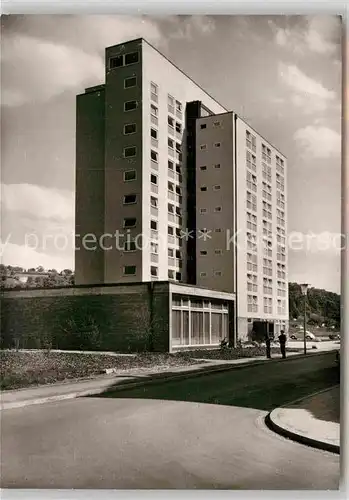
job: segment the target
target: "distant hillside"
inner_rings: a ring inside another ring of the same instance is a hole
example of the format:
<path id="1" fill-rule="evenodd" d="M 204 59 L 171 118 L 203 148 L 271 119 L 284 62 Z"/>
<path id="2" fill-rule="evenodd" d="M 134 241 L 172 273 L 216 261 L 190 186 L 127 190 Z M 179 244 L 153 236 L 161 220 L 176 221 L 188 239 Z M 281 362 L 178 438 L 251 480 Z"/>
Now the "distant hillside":
<path id="1" fill-rule="evenodd" d="M 307 309 L 307 319 L 309 324 L 319 325 L 324 324 L 328 327 L 334 326 L 336 328 L 340 328 L 340 295 L 325 290 L 313 288 L 308 288 Z M 303 318 L 304 304 L 304 299 L 302 295 L 300 285 L 296 283 L 289 283 L 289 316 L 290 320 Z"/>

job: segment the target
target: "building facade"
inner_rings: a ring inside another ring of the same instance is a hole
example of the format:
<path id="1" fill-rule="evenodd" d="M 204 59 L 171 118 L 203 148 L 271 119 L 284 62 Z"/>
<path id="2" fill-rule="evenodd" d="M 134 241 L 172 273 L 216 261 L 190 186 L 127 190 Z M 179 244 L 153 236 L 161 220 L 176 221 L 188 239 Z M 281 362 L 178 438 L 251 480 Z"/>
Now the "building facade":
<path id="1" fill-rule="evenodd" d="M 143 282 L 158 280 L 176 281 L 236 295 L 235 329 L 241 337 L 246 337 L 256 321 L 269 322 L 277 332 L 288 324 L 287 251 L 285 240 L 287 231 L 285 157 L 234 113 L 227 110 L 146 41 L 139 39 L 107 48 L 105 84 L 88 89 L 77 97 L 76 170 L 76 229 L 75 280 L 77 285 Z"/>
<path id="2" fill-rule="evenodd" d="M 233 112 L 200 118 L 196 122 L 196 166 L 197 220 L 200 227 L 196 253 L 197 273 L 197 282 L 200 286 L 237 293 L 237 328 L 240 336 L 245 337 L 254 327 L 254 322 L 266 322 L 270 324 L 269 331 L 275 334 L 288 327 L 288 297 L 287 252 L 286 238 L 287 232 L 287 211 L 286 158 L 274 147 Z"/>

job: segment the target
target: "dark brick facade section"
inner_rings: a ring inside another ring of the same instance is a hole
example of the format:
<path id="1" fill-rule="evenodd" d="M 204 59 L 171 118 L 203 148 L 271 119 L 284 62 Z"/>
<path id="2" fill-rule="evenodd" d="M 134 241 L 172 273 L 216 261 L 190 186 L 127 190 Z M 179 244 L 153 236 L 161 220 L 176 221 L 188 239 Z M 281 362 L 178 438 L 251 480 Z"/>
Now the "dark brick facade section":
<path id="1" fill-rule="evenodd" d="M 150 349 L 159 352 L 169 351 L 169 290 L 168 283 L 144 283 L 131 286 L 126 285 L 116 286 L 77 287 L 46 290 L 36 290 L 4 293 L 1 300 L 1 348 L 37 348 L 103 350 L 123 352 L 136 352 Z"/>

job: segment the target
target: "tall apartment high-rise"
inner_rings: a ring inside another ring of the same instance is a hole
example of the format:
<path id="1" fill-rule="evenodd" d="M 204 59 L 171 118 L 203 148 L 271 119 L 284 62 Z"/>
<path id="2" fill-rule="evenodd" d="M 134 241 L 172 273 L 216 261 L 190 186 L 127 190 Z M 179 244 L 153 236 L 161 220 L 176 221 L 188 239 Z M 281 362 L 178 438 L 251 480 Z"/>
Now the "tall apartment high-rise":
<path id="1" fill-rule="evenodd" d="M 77 284 L 99 284 L 163 280 L 173 280 L 229 292 L 237 292 L 237 314 L 239 318 L 239 334 L 244 336 L 255 320 L 267 320 L 282 327 L 288 320 L 287 255 L 283 241 L 286 229 L 285 158 L 234 113 L 227 110 L 146 41 L 139 39 L 107 48 L 105 84 L 88 89 L 77 98 L 76 163 L 76 231 L 75 278 Z M 279 249 L 269 248 L 269 240 L 258 245 L 256 230 L 258 226 L 266 237 L 278 230 Z M 238 246 L 227 240 L 238 232 Z M 241 243 L 248 234 L 248 240 L 244 249 Z"/>

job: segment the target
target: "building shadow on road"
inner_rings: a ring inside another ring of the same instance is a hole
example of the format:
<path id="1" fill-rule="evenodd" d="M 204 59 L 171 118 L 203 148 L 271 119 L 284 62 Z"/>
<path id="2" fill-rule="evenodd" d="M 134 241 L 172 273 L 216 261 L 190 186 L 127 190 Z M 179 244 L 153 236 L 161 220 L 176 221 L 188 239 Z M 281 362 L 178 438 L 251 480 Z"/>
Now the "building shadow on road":
<path id="1" fill-rule="evenodd" d="M 279 363 L 266 367 L 261 365 L 244 369 L 226 371 L 168 381 L 149 377 L 142 377 L 146 384 L 138 387 L 126 387 L 110 386 L 107 391 L 97 396 L 102 398 L 145 399 L 166 400 L 237 406 L 263 410 L 269 412 L 275 408 L 317 392 L 334 386 L 339 383 L 339 372 L 336 366 L 322 366 L 309 370 L 300 369 L 292 372 L 292 363 L 288 363 L 281 367 Z M 311 410 L 316 418 L 323 414 L 323 408 L 313 405 Z M 324 418 L 339 418 L 339 410 L 333 408 Z M 167 377 L 178 375 L 174 373 L 168 372 Z M 328 400 L 328 404 L 337 404 L 337 402 Z"/>

